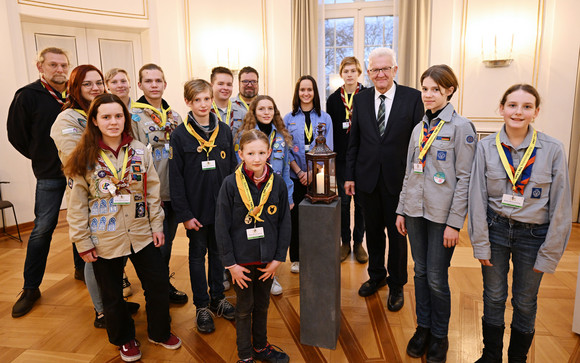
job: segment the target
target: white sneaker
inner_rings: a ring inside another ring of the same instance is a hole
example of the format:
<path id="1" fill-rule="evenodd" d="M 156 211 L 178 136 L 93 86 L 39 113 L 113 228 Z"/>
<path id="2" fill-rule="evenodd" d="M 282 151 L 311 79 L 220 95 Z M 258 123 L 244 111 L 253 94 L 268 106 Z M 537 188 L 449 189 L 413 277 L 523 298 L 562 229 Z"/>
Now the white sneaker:
<path id="1" fill-rule="evenodd" d="M 293 262 L 291 263 L 291 267 L 290 271 L 293 273 L 297 273 L 295 274 L 299 273 L 299 262 Z"/>
<path id="2" fill-rule="evenodd" d="M 271 288 L 271 294 L 276 296 L 282 294 L 283 290 L 283 289 L 279 282 L 278 281 L 276 276 L 273 277 L 273 282 Z"/>

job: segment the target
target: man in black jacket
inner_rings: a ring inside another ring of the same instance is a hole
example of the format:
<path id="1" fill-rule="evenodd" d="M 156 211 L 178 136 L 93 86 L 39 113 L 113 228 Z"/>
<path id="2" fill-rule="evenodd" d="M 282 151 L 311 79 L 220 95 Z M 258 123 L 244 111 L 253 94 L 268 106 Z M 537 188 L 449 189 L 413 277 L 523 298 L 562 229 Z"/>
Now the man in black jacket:
<path id="1" fill-rule="evenodd" d="M 37 63 L 40 79 L 23 87 L 17 91 L 9 109 L 7 128 L 9 141 L 22 155 L 31 160 L 34 174 L 37 180 L 35 199 L 35 214 L 34 227 L 29 238 L 24 269 L 24 286 L 20 297 L 13 307 L 12 315 L 15 319 L 28 313 L 40 296 L 39 287 L 43 278 L 53 232 L 57 225 L 59 212 L 66 185 L 56 147 L 50 136 L 50 130 L 65 101 L 69 67 L 70 63 L 67 55 L 62 49 L 51 47 L 43 50 L 39 53 Z M 83 263 L 75 250 L 75 278 L 82 279 Z"/>
<path id="2" fill-rule="evenodd" d="M 396 84 L 394 78 L 398 69 L 394 51 L 386 48 L 379 48 L 372 51 L 369 57 L 368 74 L 375 87 L 363 90 L 354 96 L 353 116 L 347 156 L 347 164 L 345 190 L 347 194 L 353 195 L 356 189 L 361 195 L 366 228 L 367 247 L 369 255 L 369 263 L 368 267 L 369 279 L 359 289 L 359 296 L 370 296 L 383 286 L 389 284 L 388 310 L 399 311 L 404 304 L 403 287 L 407 280 L 407 251 L 406 238 L 399 234 L 395 226 L 396 210 L 405 172 L 407 148 L 413 128 L 421 119 L 424 111 L 420 92 L 414 89 Z M 388 233 L 389 245 L 387 269 L 385 267 L 385 226 Z"/>

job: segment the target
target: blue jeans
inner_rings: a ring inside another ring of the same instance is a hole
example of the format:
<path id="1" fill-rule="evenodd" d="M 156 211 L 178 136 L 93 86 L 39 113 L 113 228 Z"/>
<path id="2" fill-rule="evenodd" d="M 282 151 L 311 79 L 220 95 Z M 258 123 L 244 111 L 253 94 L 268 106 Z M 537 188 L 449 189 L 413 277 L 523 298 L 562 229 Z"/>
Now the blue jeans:
<path id="1" fill-rule="evenodd" d="M 212 224 L 210 225 L 205 225 L 197 231 L 193 230 L 187 230 L 187 235 L 189 239 L 189 258 L 190 280 L 192 288 L 194 306 L 201 308 L 207 307 L 210 302 L 210 295 L 212 300 L 219 301 L 225 297 L 223 283 L 224 268 L 218 251 L 214 227 L 216 226 Z M 209 252 L 208 261 L 208 271 L 206 280 L 205 257 L 207 252 Z M 208 284 L 209 286 L 209 295 L 208 292 Z"/>
<path id="2" fill-rule="evenodd" d="M 443 247 L 443 236 L 446 225 L 433 222 L 421 217 L 405 217 L 406 227 L 408 231 L 412 256 L 414 261 L 416 306 L 416 312 L 418 325 L 426 328 L 430 328 L 432 335 L 438 338 L 447 337 L 451 308 L 450 310 L 451 300 L 448 279 L 448 270 L 454 249 Z"/>
<path id="3" fill-rule="evenodd" d="M 534 332 L 537 304 L 537 296 L 543 273 L 538 273 L 533 270 L 539 248 L 543 244 L 550 224 L 534 225 L 521 223 L 501 216 L 488 209 L 487 216 L 491 249 L 491 262 L 494 266 L 482 266 L 484 289 L 483 297 L 484 303 L 484 320 L 489 324 L 497 326 L 504 326 L 505 305 L 508 295 L 508 273 L 510 268 L 509 261 L 511 256 L 513 266 L 512 301 L 513 311 L 512 328 L 524 333 Z"/>
<path id="4" fill-rule="evenodd" d="M 65 177 L 57 179 L 38 179 L 36 186 L 34 214 L 35 213 L 34 227 L 29 238 L 24 268 L 24 288 L 30 289 L 39 287 L 43 279 L 53 233 L 57 225 L 59 215 L 60 207 L 66 186 L 66 180 Z"/>
<path id="5" fill-rule="evenodd" d="M 351 201 L 353 198 L 355 203 L 354 218 L 354 227 L 352 233 L 352 237 L 354 244 L 358 244 L 362 243 L 365 230 L 365 223 L 362 210 L 362 205 L 360 201 L 360 194 L 355 193 L 354 198 L 346 194 L 344 187 L 345 180 L 344 177 L 346 167 L 345 162 L 336 162 L 336 176 L 338 189 L 338 193 L 340 197 L 341 205 L 341 234 L 342 244 L 350 246 L 351 237 L 350 220 L 350 213 Z"/>
<path id="6" fill-rule="evenodd" d="M 165 216 L 163 224 L 163 230 L 165 237 L 165 241 L 164 245 L 160 247 L 161 254 L 168 267 L 169 265 L 173 242 L 178 227 L 178 223 L 176 218 L 176 214 L 171 205 L 171 201 L 163 201 L 163 208 Z"/>
<path id="7" fill-rule="evenodd" d="M 94 308 L 97 313 L 104 313 L 104 308 L 103 303 L 101 295 L 95 275 L 93 265 L 93 263 L 87 262 L 85 264 L 84 273 L 86 286 L 92 301 Z M 124 262 L 126 265 L 126 258 Z"/>

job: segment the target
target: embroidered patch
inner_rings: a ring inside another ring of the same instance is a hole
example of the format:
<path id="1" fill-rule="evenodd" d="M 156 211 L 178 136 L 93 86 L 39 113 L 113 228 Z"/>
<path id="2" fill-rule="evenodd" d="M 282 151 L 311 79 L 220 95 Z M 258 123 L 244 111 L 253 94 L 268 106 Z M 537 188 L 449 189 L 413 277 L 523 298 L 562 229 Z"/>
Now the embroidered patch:
<path id="1" fill-rule="evenodd" d="M 163 159 L 167 159 L 169 157 L 169 153 L 164 147 L 162 150 L 162 157 Z"/>
<path id="2" fill-rule="evenodd" d="M 156 149 L 154 155 L 155 153 L 155 159 L 156 161 L 160 161 L 162 158 L 161 151 L 158 149 Z"/>
<path id="3" fill-rule="evenodd" d="M 144 202 L 137 202 L 136 205 L 135 218 L 140 218 L 145 217 L 145 206 Z"/>
<path id="4" fill-rule="evenodd" d="M 106 176 L 106 172 L 104 170 L 100 170 L 99 172 L 98 170 L 97 176 L 100 178 L 104 178 Z"/>
<path id="5" fill-rule="evenodd" d="M 155 127 L 154 126 L 150 126 L 149 129 L 151 131 L 155 131 Z"/>
<path id="6" fill-rule="evenodd" d="M 99 214 L 107 214 L 108 209 L 107 206 L 107 200 L 105 199 L 101 199 L 103 200 L 100 200 L 99 210 Z"/>
<path id="7" fill-rule="evenodd" d="M 297 145 L 295 145 L 293 149 L 295 153 L 296 152 L 299 152 L 299 146 Z"/>
<path id="8" fill-rule="evenodd" d="M 134 113 L 142 113 L 143 111 L 143 109 L 139 108 L 132 108 L 131 112 Z"/>
<path id="9" fill-rule="evenodd" d="M 222 150 L 220 154 L 221 158 L 224 159 L 226 158 L 226 152 Z"/>
<path id="10" fill-rule="evenodd" d="M 116 218 L 114 217 L 112 217 L 109 221 L 107 225 L 107 231 L 111 232 L 116 231 Z"/>
<path id="11" fill-rule="evenodd" d="M 82 131 L 77 128 L 73 127 L 71 128 L 66 128 L 61 131 L 63 135 L 72 134 L 82 133 Z"/>
<path id="12" fill-rule="evenodd" d="M 154 142 L 159 142 L 159 137 L 158 136 L 154 136 L 153 138 Z"/>
<path id="13" fill-rule="evenodd" d="M 135 122 L 139 122 L 141 119 L 141 117 L 139 115 L 135 114 L 132 115 L 132 120 L 137 121 Z"/>
<path id="14" fill-rule="evenodd" d="M 140 162 L 142 160 L 141 156 L 135 155 L 133 155 L 132 160 L 132 162 Z"/>
<path id="15" fill-rule="evenodd" d="M 133 165 L 131 165 L 132 172 L 135 173 L 140 173 L 142 172 L 141 167 L 141 165 L 135 164 Z"/>
<path id="16" fill-rule="evenodd" d="M 475 139 L 473 135 L 468 135 L 466 138 L 466 142 L 470 144 L 471 143 L 473 143 Z"/>
<path id="17" fill-rule="evenodd" d="M 69 178 L 68 181 L 68 186 L 71 190 L 73 187 L 74 182 L 72 178 Z"/>
<path id="18" fill-rule="evenodd" d="M 442 136 L 438 136 L 437 135 L 436 140 L 446 141 L 450 141 L 452 139 L 449 137 Z"/>
<path id="19" fill-rule="evenodd" d="M 97 199 L 92 205 L 90 209 L 90 215 L 98 215 L 99 213 L 99 202 Z"/>
<path id="20" fill-rule="evenodd" d="M 93 233 L 97 232 L 98 226 L 98 222 L 97 218 L 92 218 L 90 224 L 90 229 L 91 233 Z"/>
<path id="21" fill-rule="evenodd" d="M 236 153 L 239 149 L 239 144 L 235 144 L 234 146 L 234 150 Z"/>
<path id="22" fill-rule="evenodd" d="M 274 143 L 273 147 L 275 148 L 279 148 L 280 144 L 279 146 L 279 143 Z"/>
<path id="23" fill-rule="evenodd" d="M 111 181 L 107 179 L 103 179 L 99 182 L 98 187 L 99 191 L 104 194 L 105 194 L 109 193 L 108 188 L 108 187 L 111 183 Z"/>
<path id="24" fill-rule="evenodd" d="M 532 188 L 531 197 L 531 198 L 538 199 L 541 197 L 542 192 L 542 188 Z"/>
<path id="25" fill-rule="evenodd" d="M 173 149 L 170 145 L 169 150 L 169 155 L 168 157 L 169 159 L 173 159 Z"/>
<path id="26" fill-rule="evenodd" d="M 138 155 L 144 155 L 144 150 L 142 149 L 135 149 L 135 153 Z"/>
<path id="27" fill-rule="evenodd" d="M 446 156 L 447 152 L 445 151 L 437 151 L 437 160 L 444 161 L 446 160 Z"/>
<path id="28" fill-rule="evenodd" d="M 105 231 L 106 229 L 106 219 L 104 216 L 100 218 L 98 228 L 99 231 Z M 105 203 L 106 205 L 106 202 Z"/>
<path id="29" fill-rule="evenodd" d="M 134 196 L 134 200 L 136 201 L 140 201 L 144 199 L 143 198 L 142 194 L 135 194 Z"/>
<path id="30" fill-rule="evenodd" d="M 137 174 L 133 173 L 132 176 L 132 180 L 134 180 L 138 182 L 142 181 L 142 177 L 141 174 Z"/>
<path id="31" fill-rule="evenodd" d="M 276 213 L 277 209 L 276 205 L 270 205 L 268 208 L 268 214 L 272 215 Z"/>
<path id="32" fill-rule="evenodd" d="M 119 207 L 115 204 L 114 203 L 114 198 L 111 198 L 109 201 L 109 213 L 111 213 L 112 214 L 117 212 L 118 208 Z"/>
<path id="33" fill-rule="evenodd" d="M 98 237 L 93 235 L 91 235 L 90 238 L 93 244 L 94 246 L 95 244 L 95 246 L 99 244 Z"/>

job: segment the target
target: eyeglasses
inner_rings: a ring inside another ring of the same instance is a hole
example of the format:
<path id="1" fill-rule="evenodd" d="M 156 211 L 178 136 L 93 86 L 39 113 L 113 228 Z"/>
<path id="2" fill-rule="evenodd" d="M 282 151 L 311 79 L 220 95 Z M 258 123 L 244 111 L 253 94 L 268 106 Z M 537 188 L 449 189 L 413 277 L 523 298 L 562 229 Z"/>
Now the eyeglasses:
<path id="1" fill-rule="evenodd" d="M 251 85 L 253 86 L 258 84 L 258 81 L 256 80 L 242 80 L 241 83 L 245 85 Z"/>
<path id="2" fill-rule="evenodd" d="M 391 71 L 394 67 L 390 66 L 388 67 L 377 69 L 369 69 L 368 72 L 374 75 L 377 75 L 381 73 L 379 72 L 384 72 L 382 73 L 386 74 Z"/>
<path id="3" fill-rule="evenodd" d="M 90 89 L 95 85 L 99 88 L 104 87 L 104 85 L 103 81 L 99 81 L 93 82 L 87 81 L 89 82 L 85 82 L 81 83 L 81 86 L 85 88 Z"/>
<path id="4" fill-rule="evenodd" d="M 69 64 L 50 63 L 49 63 L 47 63 L 47 66 L 52 69 L 58 69 L 59 67 L 63 69 L 63 70 L 67 70 L 69 68 Z"/>

